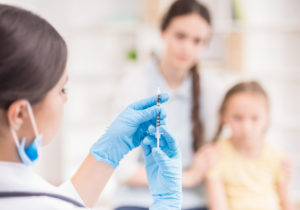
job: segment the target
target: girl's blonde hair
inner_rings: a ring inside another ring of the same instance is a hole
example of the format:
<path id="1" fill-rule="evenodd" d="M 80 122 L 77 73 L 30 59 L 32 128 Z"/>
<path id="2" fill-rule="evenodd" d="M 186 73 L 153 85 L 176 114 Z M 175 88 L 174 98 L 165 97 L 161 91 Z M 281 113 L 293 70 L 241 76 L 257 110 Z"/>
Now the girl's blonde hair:
<path id="1" fill-rule="evenodd" d="M 213 139 L 213 142 L 216 142 L 218 140 L 223 129 L 223 125 L 222 120 L 221 120 L 224 115 L 229 99 L 233 96 L 239 93 L 251 93 L 261 95 L 266 99 L 267 105 L 269 108 L 269 98 L 266 91 L 264 89 L 257 81 L 250 81 L 248 82 L 241 82 L 235 85 L 227 91 L 220 108 L 219 111 L 219 123 L 217 131 Z"/>

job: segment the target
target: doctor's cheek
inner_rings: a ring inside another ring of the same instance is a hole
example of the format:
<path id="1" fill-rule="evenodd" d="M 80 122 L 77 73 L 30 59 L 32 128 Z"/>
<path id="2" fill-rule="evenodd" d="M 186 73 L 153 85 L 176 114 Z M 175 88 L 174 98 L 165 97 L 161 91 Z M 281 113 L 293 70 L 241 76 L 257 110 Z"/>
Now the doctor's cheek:
<path id="1" fill-rule="evenodd" d="M 58 97 L 52 99 L 54 100 L 49 100 L 53 103 L 49 103 L 48 106 L 45 106 L 43 112 L 44 110 L 44 115 L 41 116 L 41 127 L 42 131 L 43 131 L 45 143 L 43 144 L 45 145 L 49 144 L 56 136 L 59 130 L 61 124 L 63 112 L 63 108 L 64 104 L 60 96 Z"/>

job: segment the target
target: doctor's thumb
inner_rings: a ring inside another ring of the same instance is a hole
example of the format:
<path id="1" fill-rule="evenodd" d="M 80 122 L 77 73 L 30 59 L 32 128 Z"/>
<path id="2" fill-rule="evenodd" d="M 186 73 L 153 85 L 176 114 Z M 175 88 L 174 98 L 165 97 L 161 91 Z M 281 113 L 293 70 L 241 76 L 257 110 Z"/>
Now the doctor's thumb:
<path id="1" fill-rule="evenodd" d="M 160 114 L 160 120 L 161 120 L 165 119 L 167 115 L 165 109 L 164 109 L 161 107 L 156 106 L 152 106 L 152 107 L 142 110 L 137 111 L 140 113 L 140 123 L 146 122 L 148 121 L 155 120 L 158 114 L 159 116 Z"/>

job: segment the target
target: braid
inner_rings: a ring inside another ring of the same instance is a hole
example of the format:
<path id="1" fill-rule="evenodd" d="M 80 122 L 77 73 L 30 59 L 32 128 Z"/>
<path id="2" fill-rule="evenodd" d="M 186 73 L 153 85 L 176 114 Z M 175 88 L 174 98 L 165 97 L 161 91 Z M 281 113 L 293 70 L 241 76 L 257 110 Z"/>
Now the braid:
<path id="1" fill-rule="evenodd" d="M 197 65 L 196 65 L 191 68 L 192 80 L 192 113 L 191 117 L 192 123 L 193 145 L 193 150 L 195 151 L 203 145 L 203 125 L 201 121 L 199 115 L 200 111 L 200 104 L 199 100 L 201 95 L 199 94 L 201 93 L 200 88 L 200 74 L 199 76 Z"/>

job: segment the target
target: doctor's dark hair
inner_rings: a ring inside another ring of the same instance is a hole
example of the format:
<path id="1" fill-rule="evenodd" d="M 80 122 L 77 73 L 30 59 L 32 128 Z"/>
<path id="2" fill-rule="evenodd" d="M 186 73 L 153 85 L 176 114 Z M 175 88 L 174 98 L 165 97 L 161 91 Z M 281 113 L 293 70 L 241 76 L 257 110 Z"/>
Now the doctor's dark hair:
<path id="1" fill-rule="evenodd" d="M 203 124 L 200 119 L 200 109 L 201 111 L 200 102 L 200 92 L 201 94 L 200 85 L 200 76 L 198 70 L 198 64 L 196 64 L 189 70 L 192 75 L 192 105 L 191 110 L 192 108 L 191 115 L 192 124 L 193 144 L 193 150 L 196 151 L 204 144 L 204 131 Z M 164 16 L 161 23 L 161 31 L 165 31 L 168 27 L 173 19 L 179 16 L 187 15 L 192 14 L 196 14 L 203 18 L 211 27 L 211 19 L 209 11 L 207 8 L 196 0 L 177 0 L 172 4 L 167 12 Z"/>
<path id="2" fill-rule="evenodd" d="M 67 55 L 67 48 L 65 42 L 58 32 L 44 19 L 26 10 L 8 5 L 0 4 L 0 109 L 8 109 L 11 103 L 19 99 L 27 99 L 31 104 L 35 104 L 41 101 L 50 90 L 56 85 L 63 73 L 66 65 Z"/>
<path id="3" fill-rule="evenodd" d="M 223 126 L 222 119 L 226 111 L 227 105 L 230 99 L 235 95 L 241 93 L 249 93 L 263 96 L 269 109 L 270 105 L 270 104 L 268 95 L 264 88 L 256 81 L 250 81 L 248 82 L 241 82 L 235 85 L 228 90 L 223 100 L 219 110 L 219 123 L 217 131 L 213 139 L 213 143 L 214 142 L 218 141 L 219 138 L 223 129 Z"/>

